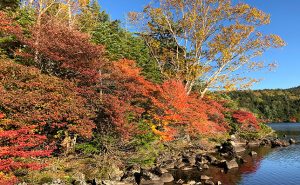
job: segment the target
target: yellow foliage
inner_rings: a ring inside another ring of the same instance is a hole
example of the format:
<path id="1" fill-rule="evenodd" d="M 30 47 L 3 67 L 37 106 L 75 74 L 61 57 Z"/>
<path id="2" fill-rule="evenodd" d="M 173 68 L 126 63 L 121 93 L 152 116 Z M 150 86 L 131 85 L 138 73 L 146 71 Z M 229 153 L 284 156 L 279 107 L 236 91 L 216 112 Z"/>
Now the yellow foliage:
<path id="1" fill-rule="evenodd" d="M 188 94 L 194 85 L 200 80 L 201 86 L 200 92 L 204 95 L 208 88 L 215 87 L 213 88 L 233 89 L 226 86 L 226 82 L 235 81 L 237 86 L 241 81 L 232 79 L 243 75 L 245 71 L 250 71 L 258 68 L 250 65 L 255 57 L 260 56 L 269 48 L 278 48 L 285 45 L 284 41 L 277 35 L 264 35 L 256 29 L 260 26 L 265 25 L 270 23 L 270 15 L 260 10 L 245 3 L 234 4 L 232 0 L 160 0 L 152 6 L 150 4 L 144 11 L 144 20 L 141 21 L 145 23 L 147 28 L 143 30 L 144 37 L 151 51 L 152 56 L 157 61 L 161 71 L 168 78 L 173 78 L 180 79 L 186 83 L 186 88 Z M 250 86 L 248 83 L 239 85 L 242 86 Z"/>

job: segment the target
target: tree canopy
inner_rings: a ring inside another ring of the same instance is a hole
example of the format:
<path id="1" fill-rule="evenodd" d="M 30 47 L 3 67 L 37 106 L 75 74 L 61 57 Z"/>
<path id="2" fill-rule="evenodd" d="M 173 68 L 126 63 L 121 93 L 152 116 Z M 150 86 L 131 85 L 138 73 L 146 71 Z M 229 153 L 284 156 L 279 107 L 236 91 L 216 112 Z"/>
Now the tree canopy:
<path id="1" fill-rule="evenodd" d="M 259 31 L 259 27 L 270 23 L 270 16 L 262 11 L 245 3 L 234 3 L 230 0 L 160 0 L 156 3 L 147 5 L 142 13 L 133 12 L 129 14 L 132 22 L 140 27 L 139 33 L 148 45 L 152 57 L 155 58 L 162 73 L 168 78 L 176 78 L 181 80 L 185 85 L 186 92 L 189 94 L 197 83 L 203 98 L 208 89 L 226 89 L 231 90 L 237 87 L 247 87 L 256 80 L 254 79 L 247 79 L 244 73 L 249 70 L 255 70 L 273 66 L 273 64 L 266 64 L 259 62 L 257 57 L 262 55 L 269 48 L 278 48 L 285 45 L 284 41 L 277 35 L 273 34 L 265 35 Z"/>

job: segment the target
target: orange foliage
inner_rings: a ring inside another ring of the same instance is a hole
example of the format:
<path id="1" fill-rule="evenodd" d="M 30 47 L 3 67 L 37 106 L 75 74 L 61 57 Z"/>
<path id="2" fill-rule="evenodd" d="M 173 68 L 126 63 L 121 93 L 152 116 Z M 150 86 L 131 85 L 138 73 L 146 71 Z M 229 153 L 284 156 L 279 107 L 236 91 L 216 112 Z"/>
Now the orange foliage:
<path id="1" fill-rule="evenodd" d="M 44 59 L 55 61 L 60 67 L 73 70 L 80 73 L 78 74 L 73 74 L 74 76 L 78 76 L 82 78 L 87 78 L 97 80 L 98 69 L 100 69 L 102 60 L 100 60 L 104 50 L 102 46 L 96 45 L 90 42 L 90 38 L 89 35 L 80 32 L 74 29 L 70 29 L 65 25 L 60 22 L 54 20 L 50 20 L 45 24 L 41 25 L 41 30 L 37 32 L 38 28 L 33 28 L 32 30 L 33 38 L 39 37 L 39 42 L 37 45 L 35 39 L 31 39 L 21 38 L 21 40 L 33 50 L 38 50 Z"/>
<path id="2" fill-rule="evenodd" d="M 5 185 L 15 185 L 18 181 L 18 180 L 14 175 L 4 174 L 1 172 L 0 173 L 0 184 Z"/>
<path id="3" fill-rule="evenodd" d="M 187 95 L 184 86 L 180 81 L 172 80 L 166 81 L 162 84 L 153 84 L 140 75 L 140 69 L 136 67 L 134 61 L 124 59 L 113 63 L 109 70 L 110 73 L 103 75 L 104 89 L 104 94 L 103 99 L 106 112 L 124 139 L 140 132 L 136 124 L 142 119 L 147 119 L 154 133 L 161 136 L 163 140 L 172 140 L 178 133 L 178 126 L 184 126 L 189 133 L 194 134 L 210 134 L 227 130 L 227 124 L 224 120 L 223 110 L 225 110 L 221 104 L 209 99 L 203 100 L 196 94 Z"/>
<path id="4" fill-rule="evenodd" d="M 109 68 L 109 74 L 103 75 L 103 85 L 105 96 L 103 96 L 103 99 L 106 113 L 109 115 L 110 119 L 115 125 L 117 129 L 125 139 L 126 139 L 138 132 L 136 124 L 145 112 L 147 108 L 146 105 L 148 101 L 150 93 L 155 89 L 155 85 L 148 81 L 140 75 L 141 70 L 135 66 L 135 62 L 130 60 L 123 59 L 113 63 Z"/>
<path id="5" fill-rule="evenodd" d="M 18 41 L 27 47 L 15 51 L 15 54 L 22 58 L 22 62 L 26 64 L 25 59 L 29 60 L 27 64 L 33 65 L 38 68 L 44 73 L 45 73 L 57 76 L 63 79 L 68 79 L 76 82 L 76 84 L 79 88 L 77 90 L 81 95 L 89 100 L 94 100 L 98 99 L 97 89 L 99 89 L 98 85 L 100 76 L 99 71 L 106 61 L 103 57 L 104 53 L 104 47 L 90 42 L 90 36 L 75 29 L 71 29 L 64 23 L 57 21 L 54 17 L 44 16 L 41 25 L 37 25 L 29 29 L 31 36 L 29 37 L 22 32 L 19 25 L 8 17 L 5 13 L 0 12 L 0 32 L 7 35 L 14 35 Z"/>
<path id="6" fill-rule="evenodd" d="M 203 100 L 196 94 L 187 95 L 185 89 L 183 85 L 180 81 L 174 80 L 169 80 L 162 84 L 158 89 L 159 92 L 157 96 L 152 99 L 155 109 L 154 119 L 158 121 L 160 126 L 162 127 L 164 131 L 157 131 L 158 134 L 163 135 L 167 134 L 169 139 L 175 136 L 176 132 L 169 126 L 184 125 L 187 127 L 187 131 L 191 134 L 210 134 L 226 130 L 228 124 L 224 121 L 224 117 L 222 112 L 224 109 L 221 105 L 216 102 L 212 100 Z"/>

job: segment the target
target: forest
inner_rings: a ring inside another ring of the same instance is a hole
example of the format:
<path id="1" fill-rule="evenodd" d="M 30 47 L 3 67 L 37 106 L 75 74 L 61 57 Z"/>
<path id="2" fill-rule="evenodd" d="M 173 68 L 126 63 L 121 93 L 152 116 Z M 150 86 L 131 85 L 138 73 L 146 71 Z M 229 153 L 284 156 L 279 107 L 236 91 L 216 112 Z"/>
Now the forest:
<path id="1" fill-rule="evenodd" d="M 233 90 L 249 88 L 257 80 L 243 76 L 243 71 L 262 70 L 274 67 L 273 63 L 262 63 L 254 61 L 268 49 L 282 47 L 286 43 L 276 34 L 264 35 L 256 29 L 270 23 L 270 16 L 262 11 L 245 3 L 235 4 L 228 0 L 204 0 L 200 1 L 160 0 L 158 6 L 146 6 L 143 12 L 130 12 L 128 18 L 136 31 L 129 31 L 122 27 L 120 21 L 114 20 L 103 10 L 97 1 L 79 0 L 1 0 L 0 5 L 0 174 L 0 184 L 11 185 L 23 182 L 30 184 L 41 184 L 48 183 L 57 178 L 70 183 L 76 182 L 78 172 L 84 173 L 87 178 L 110 179 L 116 167 L 123 169 L 129 164 L 138 164 L 144 166 L 152 166 L 163 153 L 178 151 L 188 137 L 188 143 L 184 146 L 210 142 L 219 142 L 227 139 L 233 134 L 248 138 L 261 138 L 271 130 L 262 123 L 269 121 L 291 121 L 300 119 L 298 89 L 283 90 L 241 91 L 227 92 Z"/>
<path id="2" fill-rule="evenodd" d="M 300 87 L 294 87 L 296 88 L 284 89 L 263 90 L 249 91 L 233 91 L 228 93 L 228 96 L 236 101 L 240 107 L 246 108 L 257 115 L 266 122 L 300 122 L 300 112 L 299 108 L 300 103 L 299 94 Z"/>

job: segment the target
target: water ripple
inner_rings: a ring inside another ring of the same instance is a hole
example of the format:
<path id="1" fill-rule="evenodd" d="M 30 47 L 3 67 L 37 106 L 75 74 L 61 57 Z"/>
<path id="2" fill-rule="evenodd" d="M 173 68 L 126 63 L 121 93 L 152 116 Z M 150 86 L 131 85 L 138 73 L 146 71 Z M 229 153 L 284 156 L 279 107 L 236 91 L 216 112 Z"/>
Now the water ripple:
<path id="1" fill-rule="evenodd" d="M 241 181 L 237 184 L 242 185 L 266 185 L 270 184 L 275 185 L 300 185 L 300 146 L 298 143 L 297 145 L 293 145 L 285 148 L 281 148 L 275 149 L 261 160 L 258 169 L 252 173 L 247 173 L 242 174 Z M 283 124 L 278 124 L 270 125 L 276 130 L 277 130 L 280 135 L 287 135 L 288 138 L 294 138 L 300 141 L 300 124 L 291 124 L 281 123 Z"/>

